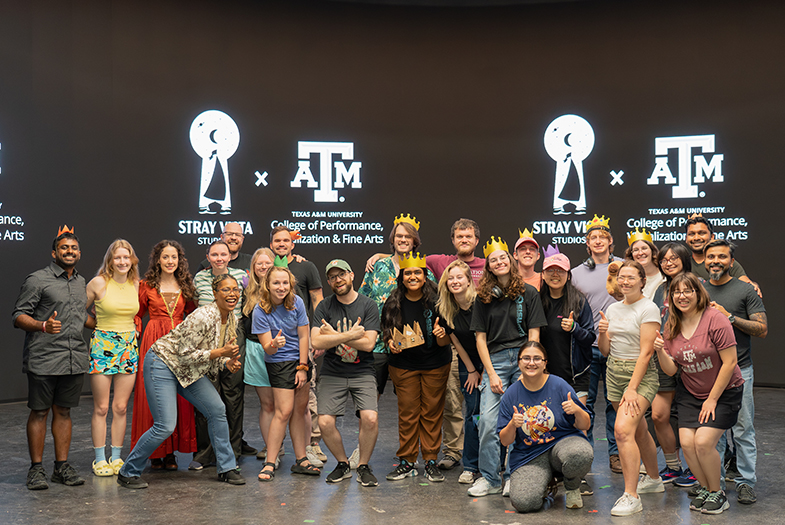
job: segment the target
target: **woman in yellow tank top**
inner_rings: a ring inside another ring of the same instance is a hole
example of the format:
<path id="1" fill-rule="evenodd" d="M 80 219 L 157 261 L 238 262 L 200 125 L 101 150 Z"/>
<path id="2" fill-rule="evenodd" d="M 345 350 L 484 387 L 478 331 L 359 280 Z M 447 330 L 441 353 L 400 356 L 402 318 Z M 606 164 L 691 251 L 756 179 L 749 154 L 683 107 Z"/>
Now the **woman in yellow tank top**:
<path id="1" fill-rule="evenodd" d="M 87 308 L 95 310 L 96 328 L 92 334 L 90 347 L 91 359 L 89 371 L 94 400 L 94 409 L 91 422 L 91 431 L 95 457 L 92 466 L 94 474 L 98 476 L 115 476 L 124 463 L 120 456 L 126 431 L 126 410 L 134 386 L 138 363 L 137 328 L 134 323 L 134 318 L 139 308 L 138 295 L 139 278 L 138 259 L 130 243 L 122 239 L 116 239 L 109 247 L 97 275 L 87 284 Z M 106 460 L 106 419 L 109 407 L 110 392 L 114 382 L 114 395 L 112 410 L 111 446 L 112 451 L 110 459 Z"/>

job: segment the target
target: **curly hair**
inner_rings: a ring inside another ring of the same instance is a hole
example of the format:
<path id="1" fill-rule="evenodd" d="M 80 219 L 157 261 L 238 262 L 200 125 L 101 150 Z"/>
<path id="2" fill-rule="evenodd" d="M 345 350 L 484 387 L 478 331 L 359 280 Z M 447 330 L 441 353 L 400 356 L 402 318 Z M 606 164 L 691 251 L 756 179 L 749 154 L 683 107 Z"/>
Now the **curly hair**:
<path id="1" fill-rule="evenodd" d="M 393 327 L 403 331 L 403 323 L 402 310 L 401 306 L 407 290 L 403 282 L 404 269 L 400 269 L 397 278 L 397 288 L 391 292 L 383 307 L 381 319 L 381 326 L 383 331 L 382 340 L 386 342 L 392 339 L 392 335 Z M 423 305 L 425 309 L 434 309 L 438 296 L 437 285 L 427 277 L 423 268 L 425 280 L 422 290 L 423 295 L 420 301 Z"/>
<path id="2" fill-rule="evenodd" d="M 277 305 L 273 303 L 269 288 L 272 275 L 283 272 L 289 275 L 290 289 L 283 301 L 283 306 L 290 311 L 295 309 L 296 301 L 296 278 L 288 268 L 280 267 L 273 267 L 266 273 L 264 284 L 261 290 L 259 305 L 265 313 L 270 314 L 275 310 Z"/>
<path id="3" fill-rule="evenodd" d="M 525 283 L 519 273 L 517 268 L 517 264 L 513 264 L 513 259 L 509 252 L 504 251 L 510 262 L 509 284 L 505 287 L 501 286 L 497 276 L 491 271 L 489 261 L 486 257 L 484 272 L 478 286 L 477 295 L 483 303 L 487 304 L 491 302 L 494 297 L 493 290 L 496 287 L 502 291 L 503 297 L 513 299 L 524 294 L 525 290 Z"/>
<path id="4" fill-rule="evenodd" d="M 181 291 L 181 293 L 185 301 L 192 301 L 196 296 L 196 290 L 189 269 L 188 263 L 182 246 L 178 241 L 172 240 L 162 240 L 154 246 L 149 256 L 148 270 L 143 278 L 146 284 L 160 292 L 160 283 L 162 272 L 159 261 L 164 248 L 171 247 L 177 251 L 178 261 L 178 265 L 174 272 L 174 277 Z"/>
<path id="5" fill-rule="evenodd" d="M 127 278 L 132 282 L 138 281 L 139 275 L 138 265 L 139 261 L 132 246 L 127 240 L 118 238 L 110 244 L 106 252 L 101 266 L 96 275 L 102 277 L 107 281 L 114 276 L 115 271 L 113 259 L 116 251 L 121 248 L 125 249 L 129 252 L 131 261 L 131 267 L 127 274 Z"/>
<path id="6" fill-rule="evenodd" d="M 438 300 L 436 306 L 440 316 L 444 323 L 451 328 L 454 328 L 454 320 L 460 308 L 448 286 L 447 282 L 450 276 L 450 271 L 458 267 L 464 274 L 468 281 L 468 287 L 466 291 L 466 298 L 470 304 L 473 304 L 477 294 L 471 274 L 471 269 L 466 263 L 460 260 L 455 260 L 447 266 L 443 272 L 438 285 Z"/>
<path id="7" fill-rule="evenodd" d="M 248 280 L 248 284 L 245 290 L 245 302 L 243 306 L 243 312 L 246 316 L 250 316 L 256 305 L 260 303 L 261 297 L 261 291 L 265 283 L 259 279 L 254 270 L 254 267 L 258 259 L 263 255 L 268 257 L 271 263 L 275 261 L 275 256 L 269 248 L 264 247 L 256 250 L 252 256 L 250 267 L 250 272 Z"/>

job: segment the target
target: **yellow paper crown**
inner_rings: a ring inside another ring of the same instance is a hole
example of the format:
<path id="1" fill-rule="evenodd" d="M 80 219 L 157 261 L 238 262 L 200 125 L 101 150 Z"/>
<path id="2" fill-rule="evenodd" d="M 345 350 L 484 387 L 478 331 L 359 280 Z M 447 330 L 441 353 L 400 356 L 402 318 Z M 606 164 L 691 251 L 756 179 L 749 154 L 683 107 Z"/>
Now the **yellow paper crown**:
<path id="1" fill-rule="evenodd" d="M 522 232 L 519 228 L 519 238 L 533 238 L 533 233 L 527 228 L 525 228 Z"/>
<path id="2" fill-rule="evenodd" d="M 698 213 L 693 213 L 693 214 L 688 216 L 688 220 L 693 220 L 699 218 L 703 218 L 702 212 Z"/>
<path id="3" fill-rule="evenodd" d="M 69 233 L 73 234 L 74 233 L 74 229 L 73 227 L 69 229 L 65 223 L 63 226 L 59 228 L 58 232 L 57 237 L 65 233 Z"/>
<path id="4" fill-rule="evenodd" d="M 509 252 L 507 243 L 503 239 L 492 236 L 490 240 L 486 244 L 483 249 L 483 254 L 486 259 L 492 253 L 498 250 L 502 250 L 506 252 Z"/>
<path id="5" fill-rule="evenodd" d="M 407 212 L 406 217 L 402 214 L 394 219 L 394 225 L 402 223 L 408 223 L 412 225 L 416 230 L 419 230 L 420 224 L 415 217 L 411 217 Z"/>
<path id="6" fill-rule="evenodd" d="M 649 241 L 647 242 L 653 243 L 653 239 L 651 233 L 644 228 L 640 230 L 637 226 L 634 231 L 628 232 L 627 236 L 628 240 L 628 246 L 632 246 L 632 244 L 639 240 Z"/>
<path id="7" fill-rule="evenodd" d="M 586 226 L 586 234 L 595 229 L 601 229 L 610 232 L 609 219 L 610 218 L 606 219 L 604 215 L 600 218 L 595 214 L 593 219 L 591 221 L 587 221 Z"/>
<path id="8" fill-rule="evenodd" d="M 425 256 L 420 256 L 419 251 L 415 257 L 411 252 L 399 257 L 399 266 L 401 269 L 406 268 L 426 268 L 426 260 Z"/>

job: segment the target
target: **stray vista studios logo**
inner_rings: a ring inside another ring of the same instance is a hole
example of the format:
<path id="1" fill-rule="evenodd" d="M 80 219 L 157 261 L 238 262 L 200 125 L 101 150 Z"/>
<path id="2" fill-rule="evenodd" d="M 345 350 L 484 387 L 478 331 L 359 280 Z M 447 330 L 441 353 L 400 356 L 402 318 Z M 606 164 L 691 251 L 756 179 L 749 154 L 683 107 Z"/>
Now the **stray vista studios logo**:
<path id="1" fill-rule="evenodd" d="M 687 199 L 705 197 L 705 191 L 700 191 L 697 185 L 710 181 L 717 183 L 724 182 L 722 167 L 724 155 L 715 153 L 715 135 L 700 135 L 655 138 L 655 164 L 652 174 L 647 180 L 647 185 L 658 185 L 662 183 L 672 186 L 672 199 Z M 544 146 L 548 154 L 556 163 L 554 182 L 553 213 L 557 215 L 571 214 L 584 215 L 587 208 L 583 162 L 592 151 L 595 141 L 594 131 L 590 124 L 580 116 L 568 114 L 557 118 L 548 125 L 544 137 Z M 675 177 L 668 164 L 668 151 L 675 149 L 678 153 L 678 169 Z M 609 172 L 612 177 L 611 186 L 624 184 L 622 170 Z M 692 155 L 693 148 L 700 149 L 700 153 Z M 708 160 L 706 154 L 713 154 Z"/>

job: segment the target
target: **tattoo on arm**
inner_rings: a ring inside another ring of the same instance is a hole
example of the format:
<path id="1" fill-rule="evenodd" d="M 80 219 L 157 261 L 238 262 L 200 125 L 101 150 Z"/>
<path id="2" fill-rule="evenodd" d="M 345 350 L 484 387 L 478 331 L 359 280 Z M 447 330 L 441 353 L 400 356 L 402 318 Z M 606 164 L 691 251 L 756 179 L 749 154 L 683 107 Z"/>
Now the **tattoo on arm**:
<path id="1" fill-rule="evenodd" d="M 753 336 L 762 338 L 766 336 L 768 330 L 766 313 L 752 313 L 749 320 L 737 317 L 734 326 L 743 332 Z"/>

